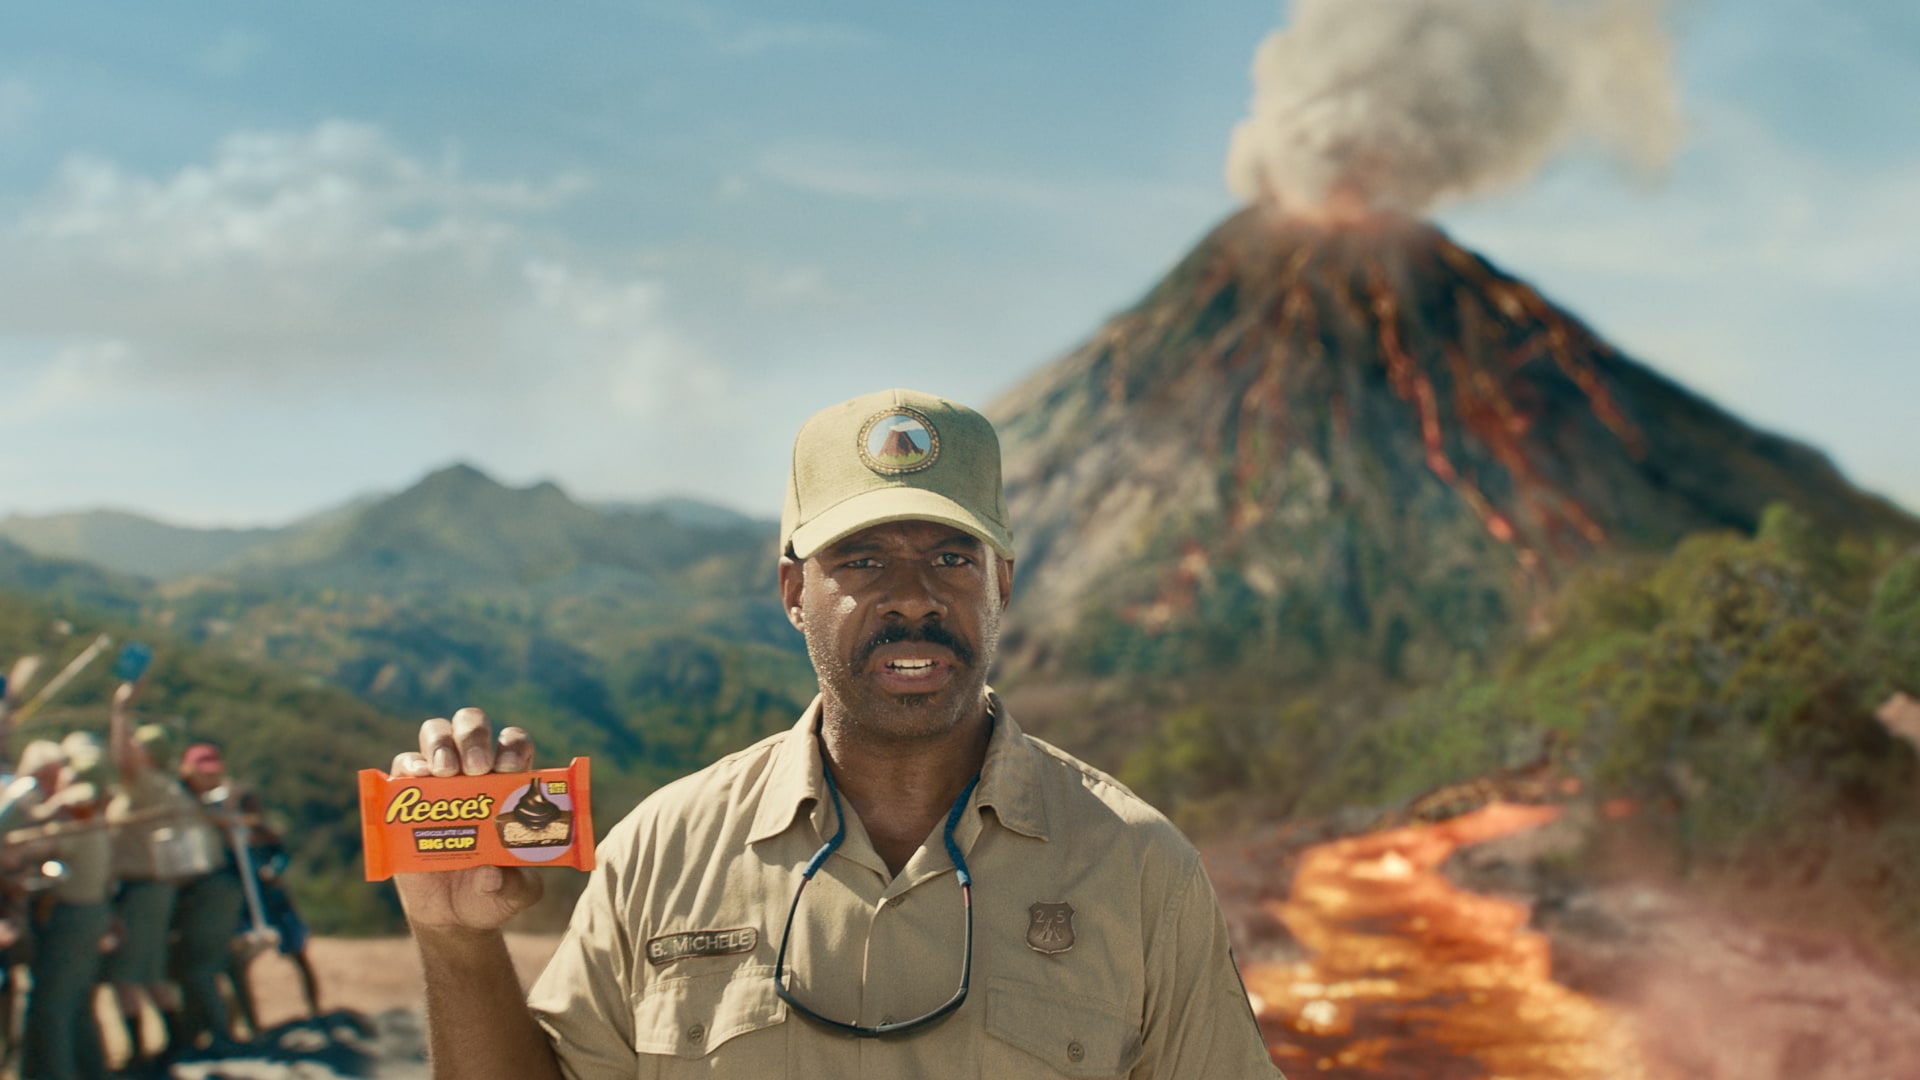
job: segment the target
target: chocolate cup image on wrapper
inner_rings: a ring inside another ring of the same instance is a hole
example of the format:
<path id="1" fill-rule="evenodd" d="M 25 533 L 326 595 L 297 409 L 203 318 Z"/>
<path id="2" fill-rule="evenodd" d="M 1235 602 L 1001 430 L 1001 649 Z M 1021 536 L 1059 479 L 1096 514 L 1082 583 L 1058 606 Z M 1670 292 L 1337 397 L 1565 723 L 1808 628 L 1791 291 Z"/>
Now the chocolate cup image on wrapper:
<path id="1" fill-rule="evenodd" d="M 511 850 L 538 848 L 563 847 L 571 840 L 574 813 L 558 804 L 564 796 L 549 796 L 541 779 L 536 775 L 525 788 L 509 798 L 509 803 L 493 821 L 503 846 Z M 521 857 L 544 862 L 545 857 L 528 851 Z"/>
<path id="2" fill-rule="evenodd" d="M 575 758 L 568 766 L 524 772 L 447 777 L 394 777 L 374 768 L 359 773 L 362 832 L 367 881 L 383 880 L 395 873 L 445 871 L 483 865 L 516 866 L 569 866 L 589 871 L 595 864 L 588 758 Z"/>

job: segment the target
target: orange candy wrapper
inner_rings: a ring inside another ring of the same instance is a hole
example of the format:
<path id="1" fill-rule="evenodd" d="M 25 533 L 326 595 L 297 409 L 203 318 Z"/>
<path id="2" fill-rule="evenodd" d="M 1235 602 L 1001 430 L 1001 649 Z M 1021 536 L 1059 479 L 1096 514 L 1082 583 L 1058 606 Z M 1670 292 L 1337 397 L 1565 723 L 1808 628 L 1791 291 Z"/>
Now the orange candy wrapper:
<path id="1" fill-rule="evenodd" d="M 377 768 L 358 772 L 366 880 L 381 881 L 396 873 L 445 871 L 475 866 L 569 866 L 588 871 L 595 865 L 590 803 L 589 759 L 579 756 L 564 768 L 441 778 L 392 777 Z"/>

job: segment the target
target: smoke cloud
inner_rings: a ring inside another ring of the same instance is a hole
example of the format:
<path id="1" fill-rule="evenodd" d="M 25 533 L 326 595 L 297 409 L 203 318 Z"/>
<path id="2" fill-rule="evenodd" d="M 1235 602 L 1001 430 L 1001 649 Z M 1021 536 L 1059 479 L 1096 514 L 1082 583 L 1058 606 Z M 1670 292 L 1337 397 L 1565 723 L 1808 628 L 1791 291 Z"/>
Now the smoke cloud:
<path id="1" fill-rule="evenodd" d="M 1677 86 L 1658 0 L 1295 0 L 1291 25 L 1268 36 L 1255 55 L 1252 112 L 1232 133 L 1226 166 L 1227 186 L 1246 201 L 1271 203 L 1292 214 L 1339 215 L 1383 208 L 1418 214 L 1445 200 L 1516 185 L 1531 177 L 1557 150 L 1590 140 L 1647 173 L 1668 162 L 1680 135 Z"/>

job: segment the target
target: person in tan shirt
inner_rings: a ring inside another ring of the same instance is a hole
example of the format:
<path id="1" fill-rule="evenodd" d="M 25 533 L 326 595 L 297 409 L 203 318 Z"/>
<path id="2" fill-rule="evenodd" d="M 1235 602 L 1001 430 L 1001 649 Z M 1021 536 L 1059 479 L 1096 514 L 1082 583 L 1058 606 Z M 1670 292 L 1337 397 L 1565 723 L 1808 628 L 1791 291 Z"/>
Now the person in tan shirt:
<path id="1" fill-rule="evenodd" d="M 57 788 L 39 810 L 55 834 L 50 854 L 65 870 L 37 904 L 33 924 L 34 943 L 22 1049 L 21 1076 L 37 1080 L 78 1080 L 106 1075 L 100 1035 L 88 1004 L 99 972 L 102 941 L 110 927 L 111 846 L 107 831 L 96 824 L 105 807 L 110 770 L 96 741 L 84 734 L 70 736 L 61 744 L 68 761 Z"/>
<path id="2" fill-rule="evenodd" d="M 804 635 L 821 692 L 795 726 L 656 792 L 609 833 L 564 941 L 523 1002 L 498 928 L 538 895 L 531 875 L 490 867 L 396 879 L 427 973 L 429 1040 L 436 1076 L 708 1078 L 1098 1077 L 1227 1080 L 1278 1076 L 1232 962 L 1224 921 L 1196 851 L 1162 816 L 1110 778 L 1023 731 L 985 682 L 1012 587 L 1013 552 L 993 428 L 975 412 L 933 396 L 898 390 L 858 398 L 814 415 L 797 437 L 782 526 L 781 595 L 790 620 Z M 418 776 L 530 769 L 531 737 L 466 709 L 422 725 L 418 749 L 396 756 L 393 774 Z"/>
<path id="3" fill-rule="evenodd" d="M 160 723 L 135 724 L 132 708 L 140 684 L 126 681 L 116 689 L 110 713 L 109 756 L 119 777 L 119 789 L 106 814 L 114 826 L 112 848 L 113 868 L 118 885 L 113 904 L 120 931 L 119 947 L 105 960 L 104 975 L 113 986 L 134 1062 L 146 1063 L 152 1049 L 143 1042 L 143 1000 L 150 1000 L 171 1034 L 181 1031 L 182 997 L 168 970 L 169 934 L 180 886 L 212 872 L 221 855 L 221 838 L 200 813 L 199 803 L 175 775 L 178 754 L 170 728 Z"/>

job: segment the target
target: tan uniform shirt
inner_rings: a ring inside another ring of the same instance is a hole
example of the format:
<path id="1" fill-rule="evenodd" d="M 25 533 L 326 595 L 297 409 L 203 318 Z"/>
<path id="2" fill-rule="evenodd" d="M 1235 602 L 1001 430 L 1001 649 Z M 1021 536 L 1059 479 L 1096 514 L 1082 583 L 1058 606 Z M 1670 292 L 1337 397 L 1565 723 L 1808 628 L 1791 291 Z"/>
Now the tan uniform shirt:
<path id="1" fill-rule="evenodd" d="M 836 828 L 816 736 L 818 700 L 794 727 L 659 791 L 610 831 L 567 935 L 528 999 L 570 1077 L 778 1078 L 1120 1077 L 1205 1080 L 1277 1077 L 1230 957 L 1226 928 L 1196 851 L 1161 815 L 1109 778 L 1020 730 L 1000 706 L 981 776 L 954 834 L 972 872 L 976 930 L 971 992 L 963 1007 L 936 1026 L 885 1039 L 850 1038 L 795 1015 L 776 995 L 772 975 L 783 925 L 803 867 Z M 849 806 L 846 839 L 808 886 L 795 919 L 787 961 L 790 987 L 815 1013 L 867 1025 L 913 1018 L 943 1004 L 960 984 L 966 911 L 939 829 L 893 877 Z"/>
<path id="2" fill-rule="evenodd" d="M 58 843 L 57 857 L 65 866 L 67 872 L 53 891 L 54 896 L 63 903 L 79 905 L 105 903 L 110 897 L 114 880 L 112 872 L 112 841 L 106 828 L 85 828 L 63 835 Z"/>
<path id="3" fill-rule="evenodd" d="M 110 822 L 132 821 L 113 830 L 113 871 L 122 880 L 182 880 L 204 874 L 219 867 L 224 857 L 224 835 L 202 814 L 200 803 L 178 780 L 158 770 L 142 769 L 135 781 L 114 797 L 107 810 Z"/>
<path id="4" fill-rule="evenodd" d="M 34 811 L 45 802 L 44 795 L 33 776 L 22 776 L 16 778 L 0 791 L 0 839 L 4 839 L 6 833 L 35 824 L 39 821 Z"/>

